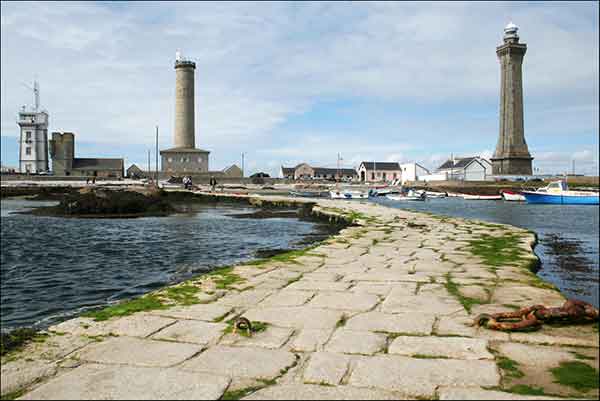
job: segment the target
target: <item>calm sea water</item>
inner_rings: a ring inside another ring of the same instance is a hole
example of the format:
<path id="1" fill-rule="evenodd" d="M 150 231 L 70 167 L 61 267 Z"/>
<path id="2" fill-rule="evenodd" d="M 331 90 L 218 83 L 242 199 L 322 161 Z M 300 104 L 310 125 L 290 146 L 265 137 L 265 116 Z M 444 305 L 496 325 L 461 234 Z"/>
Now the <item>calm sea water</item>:
<path id="1" fill-rule="evenodd" d="M 518 202 L 490 201 L 468 201 L 458 198 L 431 199 L 424 202 L 395 202 L 379 197 L 375 201 L 386 206 L 432 212 L 441 215 L 478 219 L 491 222 L 508 224 L 532 230 L 538 234 L 539 244 L 534 250 L 543 263 L 538 275 L 560 288 L 566 296 L 592 303 L 597 307 L 599 306 L 599 213 L 600 209 L 596 206 L 566 205 L 535 205 Z"/>
<path id="2" fill-rule="evenodd" d="M 227 216 L 235 213 L 256 211 L 238 206 L 194 206 L 194 212 L 168 217 L 129 219 L 71 219 L 14 214 L 14 212 L 45 203 L 17 200 L 1 200 L 1 330 L 27 326 L 44 327 L 73 316 L 87 309 L 145 293 L 172 283 L 179 282 L 219 266 L 232 264 L 253 258 L 255 251 L 262 249 L 287 249 L 300 247 L 299 243 L 325 231 L 325 225 L 292 218 L 256 219 L 238 219 Z"/>

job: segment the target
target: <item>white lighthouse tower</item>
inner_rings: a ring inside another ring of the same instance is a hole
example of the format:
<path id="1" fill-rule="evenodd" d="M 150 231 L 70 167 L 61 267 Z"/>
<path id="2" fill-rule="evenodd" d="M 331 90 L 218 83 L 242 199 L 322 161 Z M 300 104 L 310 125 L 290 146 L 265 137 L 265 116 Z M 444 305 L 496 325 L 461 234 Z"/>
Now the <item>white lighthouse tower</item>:
<path id="1" fill-rule="evenodd" d="M 20 146 L 19 169 L 21 173 L 38 173 L 49 170 L 48 159 L 48 111 L 40 110 L 39 99 L 39 85 L 37 81 L 33 85 L 34 99 L 34 106 L 29 108 L 24 105 L 18 115 L 18 124 L 20 128 Z"/>

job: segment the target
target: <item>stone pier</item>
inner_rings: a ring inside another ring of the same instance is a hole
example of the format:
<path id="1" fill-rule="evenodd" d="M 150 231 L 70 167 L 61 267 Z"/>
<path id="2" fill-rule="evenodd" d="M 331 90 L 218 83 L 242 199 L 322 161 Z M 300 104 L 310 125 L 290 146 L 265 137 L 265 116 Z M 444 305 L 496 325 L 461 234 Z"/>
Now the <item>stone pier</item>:
<path id="1" fill-rule="evenodd" d="M 504 311 L 536 304 L 559 306 L 565 301 L 561 293 L 529 271 L 538 261 L 532 251 L 536 235 L 513 227 L 392 209 L 366 202 L 318 200 L 312 212 L 328 218 L 354 222 L 337 235 L 313 248 L 221 270 L 88 317 L 81 317 L 50 328 L 46 337 L 2 358 L 2 396 L 24 399 L 458 399 L 547 399 L 555 397 L 598 398 L 598 325 L 543 326 L 540 330 L 526 333 L 498 332 L 472 326 L 473 319 L 478 313 Z M 243 331 L 232 331 L 232 321 L 241 315 L 252 321 L 256 332 L 249 336 Z M 303 202 L 286 198 L 250 196 L 252 204 Z"/>

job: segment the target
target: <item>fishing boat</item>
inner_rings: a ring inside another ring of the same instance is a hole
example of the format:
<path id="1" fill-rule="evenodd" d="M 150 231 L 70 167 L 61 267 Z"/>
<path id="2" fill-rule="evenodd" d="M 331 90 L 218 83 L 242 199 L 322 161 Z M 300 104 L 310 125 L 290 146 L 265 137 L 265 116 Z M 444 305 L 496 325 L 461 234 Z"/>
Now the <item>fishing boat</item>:
<path id="1" fill-rule="evenodd" d="M 546 187 L 540 188 L 535 191 L 524 191 L 521 193 L 525 196 L 527 203 L 536 204 L 560 204 L 597 205 L 599 204 L 600 192 L 582 191 L 577 191 L 569 190 L 566 181 L 560 180 L 558 181 L 552 182 Z"/>
<path id="2" fill-rule="evenodd" d="M 502 195 L 478 195 L 462 194 L 459 196 L 466 200 L 503 200 Z"/>
<path id="3" fill-rule="evenodd" d="M 502 197 L 505 201 L 526 201 L 526 197 L 519 192 L 517 192 L 506 190 L 501 191 Z"/>
<path id="4" fill-rule="evenodd" d="M 339 191 L 335 190 L 337 191 L 330 191 L 330 198 L 333 199 L 345 199 L 349 200 L 356 199 L 368 199 L 369 195 L 366 193 L 361 192 L 357 191 Z"/>

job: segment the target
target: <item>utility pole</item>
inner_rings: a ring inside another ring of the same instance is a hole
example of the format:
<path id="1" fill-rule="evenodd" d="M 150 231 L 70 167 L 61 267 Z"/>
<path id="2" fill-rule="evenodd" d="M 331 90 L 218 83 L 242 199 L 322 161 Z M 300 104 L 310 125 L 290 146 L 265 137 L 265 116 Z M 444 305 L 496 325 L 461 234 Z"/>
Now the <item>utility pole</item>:
<path id="1" fill-rule="evenodd" d="M 156 146 L 155 165 L 155 169 L 156 167 L 155 174 L 155 180 L 157 187 L 158 185 L 158 178 L 159 180 L 158 171 L 158 134 L 158 124 L 156 127 Z"/>
<path id="2" fill-rule="evenodd" d="M 152 179 L 151 174 L 151 164 L 150 159 L 151 161 L 150 149 L 148 149 L 147 152 L 148 156 L 147 165 L 147 178 Z"/>
<path id="3" fill-rule="evenodd" d="M 574 177 L 575 173 L 575 159 L 573 159 L 572 162 L 572 174 Z"/>
<path id="4" fill-rule="evenodd" d="M 245 160 L 245 154 L 243 151 L 241 154 L 241 161 L 242 167 L 241 165 L 242 174 L 242 178 L 246 177 L 245 176 L 244 164 Z"/>

